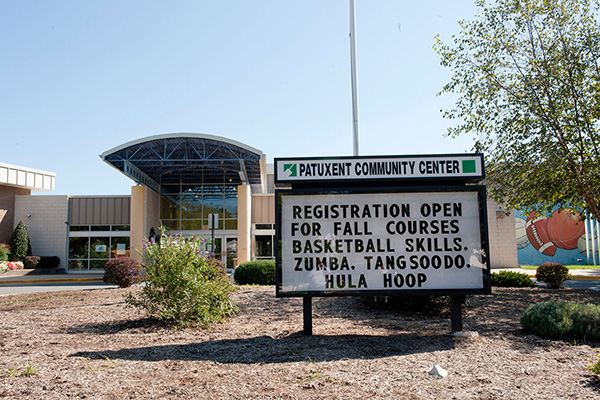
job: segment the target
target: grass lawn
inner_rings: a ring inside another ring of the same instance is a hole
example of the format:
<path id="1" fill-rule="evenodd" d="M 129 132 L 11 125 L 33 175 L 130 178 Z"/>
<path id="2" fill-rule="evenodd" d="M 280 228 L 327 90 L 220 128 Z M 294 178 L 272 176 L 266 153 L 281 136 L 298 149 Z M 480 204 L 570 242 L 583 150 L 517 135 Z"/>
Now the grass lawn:
<path id="1" fill-rule="evenodd" d="M 600 265 L 565 265 L 570 269 L 600 269 Z M 530 270 L 536 270 L 538 266 L 530 265 L 520 265 L 519 268 Z"/>

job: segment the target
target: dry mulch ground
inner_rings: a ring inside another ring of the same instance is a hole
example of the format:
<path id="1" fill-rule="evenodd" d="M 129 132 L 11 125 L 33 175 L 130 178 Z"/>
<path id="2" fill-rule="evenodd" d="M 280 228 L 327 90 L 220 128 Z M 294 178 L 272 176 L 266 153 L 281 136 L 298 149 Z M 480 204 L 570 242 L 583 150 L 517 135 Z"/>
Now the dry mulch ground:
<path id="1" fill-rule="evenodd" d="M 550 341 L 524 332 L 519 326 L 519 314 L 530 304 L 553 299 L 600 303 L 600 293 L 589 290 L 508 289 L 496 288 L 490 296 L 469 296 L 464 311 L 464 329 L 480 334 L 473 338 L 451 336 L 449 317 L 387 310 L 369 305 L 361 298 L 317 298 L 313 300 L 313 336 L 302 336 L 302 299 L 275 299 L 273 287 L 242 287 L 234 295 L 240 307 L 239 314 L 208 330 L 197 328 L 178 329 L 158 324 L 124 304 L 124 295 L 139 288 L 81 291 L 0 297 L 0 398 L 53 399 L 81 398 L 98 399 L 503 399 L 600 399 L 600 383 L 586 367 L 598 358 L 598 343 L 579 341 Z M 448 371 L 447 378 L 431 376 L 427 372 L 436 363 Z"/>

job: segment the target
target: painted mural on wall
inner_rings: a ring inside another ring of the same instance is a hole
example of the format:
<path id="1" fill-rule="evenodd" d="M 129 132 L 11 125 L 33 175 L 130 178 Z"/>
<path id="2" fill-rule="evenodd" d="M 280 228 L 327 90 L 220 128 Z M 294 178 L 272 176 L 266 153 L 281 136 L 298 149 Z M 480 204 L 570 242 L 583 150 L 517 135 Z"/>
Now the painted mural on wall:
<path id="1" fill-rule="evenodd" d="M 594 220 L 581 220 L 581 215 L 575 210 L 565 209 L 563 210 L 556 210 L 550 215 L 539 214 L 534 212 L 527 215 L 519 212 L 515 213 L 516 238 L 518 253 L 518 261 L 520 265 L 539 265 L 547 261 L 557 262 L 565 265 L 584 264 L 598 264 L 598 250 L 600 246 L 599 224 Z"/>

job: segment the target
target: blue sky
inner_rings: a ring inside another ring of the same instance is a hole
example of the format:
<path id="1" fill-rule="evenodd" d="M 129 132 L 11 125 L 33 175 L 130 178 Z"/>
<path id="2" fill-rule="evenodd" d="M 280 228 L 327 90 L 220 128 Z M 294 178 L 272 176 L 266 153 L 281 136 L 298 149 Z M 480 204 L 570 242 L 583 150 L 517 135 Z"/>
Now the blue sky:
<path id="1" fill-rule="evenodd" d="M 205 133 L 230 138 L 264 151 L 270 163 L 274 157 L 352 155 L 352 117 L 350 75 L 349 0 L 162 1 L 64 0 L 42 1 L 3 0 L 0 4 L 0 132 L 2 147 L 1 162 L 56 172 L 56 191 L 47 194 L 128 194 L 133 182 L 100 160 L 98 155 L 125 142 L 157 134 L 181 132 Z M 457 32 L 459 19 L 472 19 L 476 11 L 472 0 L 407 2 L 396 0 L 356 0 L 356 22 L 360 139 L 360 155 L 448 153 L 470 151 L 473 137 L 454 139 L 443 136 L 451 121 L 442 119 L 440 109 L 452 106 L 454 99 L 451 95 L 436 96 L 452 73 L 439 65 L 439 57 L 432 48 L 437 33 L 447 42 Z"/>

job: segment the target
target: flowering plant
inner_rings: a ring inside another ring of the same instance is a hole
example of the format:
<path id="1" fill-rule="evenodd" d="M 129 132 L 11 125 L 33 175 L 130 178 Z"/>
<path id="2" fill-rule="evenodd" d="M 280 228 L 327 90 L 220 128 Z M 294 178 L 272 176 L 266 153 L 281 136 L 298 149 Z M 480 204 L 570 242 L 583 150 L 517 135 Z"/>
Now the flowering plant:
<path id="1" fill-rule="evenodd" d="M 24 268 L 24 266 L 23 262 L 14 261 L 14 262 L 5 261 L 1 261 L 0 264 L 0 272 L 5 272 L 9 270 L 19 270 Z"/>

